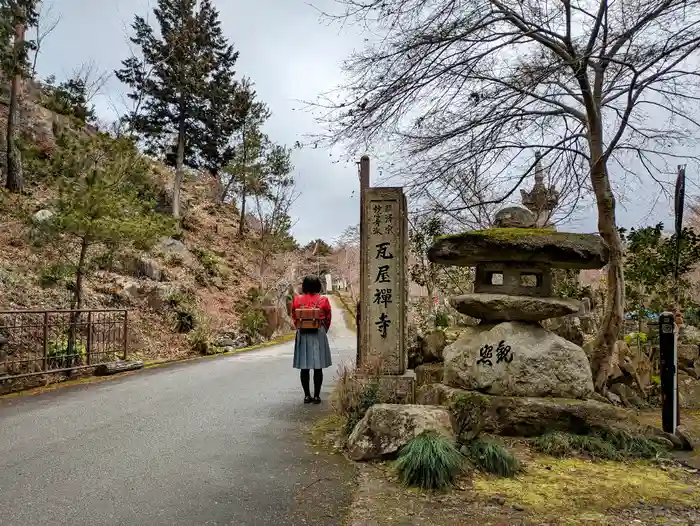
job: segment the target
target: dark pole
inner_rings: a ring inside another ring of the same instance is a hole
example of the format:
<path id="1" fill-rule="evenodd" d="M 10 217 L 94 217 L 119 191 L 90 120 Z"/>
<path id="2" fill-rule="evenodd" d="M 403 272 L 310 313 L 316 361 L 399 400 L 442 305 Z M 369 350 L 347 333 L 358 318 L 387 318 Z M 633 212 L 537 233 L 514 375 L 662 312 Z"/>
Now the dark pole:
<path id="1" fill-rule="evenodd" d="M 681 246 L 682 231 L 685 191 L 685 165 L 679 165 L 675 189 L 675 197 L 674 201 L 675 215 L 675 235 L 676 233 L 674 276 L 674 306 L 677 315 L 680 309 L 679 300 L 679 265 Z"/>
<path id="2" fill-rule="evenodd" d="M 673 312 L 663 312 L 659 317 L 659 337 L 661 369 L 660 373 L 662 401 L 662 427 L 665 432 L 675 433 L 676 426 L 680 424 L 680 418 L 678 408 L 677 377 L 676 326 Z"/>
<path id="3" fill-rule="evenodd" d="M 357 325 L 356 329 L 357 335 L 356 366 L 359 369 L 361 365 L 362 347 L 363 343 L 362 330 L 362 310 L 363 312 L 362 299 L 365 294 L 365 278 L 367 263 L 365 260 L 366 248 L 366 234 L 365 199 L 366 190 L 370 185 L 370 161 L 369 156 L 363 155 L 359 162 L 360 196 L 360 290 L 359 299 L 357 304 L 356 321 Z"/>

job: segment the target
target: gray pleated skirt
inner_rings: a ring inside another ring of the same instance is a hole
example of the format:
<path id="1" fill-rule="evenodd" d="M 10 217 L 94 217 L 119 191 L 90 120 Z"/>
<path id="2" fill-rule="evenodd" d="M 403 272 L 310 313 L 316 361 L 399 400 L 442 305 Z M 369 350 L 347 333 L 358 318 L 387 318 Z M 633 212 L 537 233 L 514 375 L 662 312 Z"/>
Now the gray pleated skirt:
<path id="1" fill-rule="evenodd" d="M 293 362 L 293 367 L 297 369 L 322 369 L 330 367 L 332 364 L 330 347 L 326 331 L 323 327 L 315 331 L 313 330 L 297 330 L 295 342 Z"/>

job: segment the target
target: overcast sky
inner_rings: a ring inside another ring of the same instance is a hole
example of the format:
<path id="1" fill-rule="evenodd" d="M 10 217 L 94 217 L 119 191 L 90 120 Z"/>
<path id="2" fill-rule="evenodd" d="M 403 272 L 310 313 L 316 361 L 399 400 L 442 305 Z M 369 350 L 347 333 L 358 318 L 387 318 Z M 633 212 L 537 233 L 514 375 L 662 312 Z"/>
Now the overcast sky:
<path id="1" fill-rule="evenodd" d="M 265 129 L 274 141 L 290 145 L 318 129 L 312 117 L 298 101 L 314 99 L 318 93 L 332 88 L 342 80 L 340 73 L 341 62 L 356 47 L 362 46 L 362 37 L 358 31 L 331 26 L 319 20 L 318 13 L 303 0 L 219 0 L 214 2 L 218 7 L 225 32 L 240 53 L 237 69 L 240 75 L 248 76 L 255 82 L 260 99 L 268 104 L 273 114 Z M 136 13 L 146 15 L 152 3 L 147 0 L 47 0 L 45 4 L 53 4 L 53 13 L 63 15 L 59 25 L 47 39 L 39 60 L 38 73 L 41 78 L 54 74 L 60 82 L 78 65 L 94 60 L 102 70 L 113 71 L 129 53 L 125 36 Z M 359 210 L 357 168 L 352 160 L 348 161 L 344 152 L 307 148 L 293 153 L 300 196 L 293 210 L 294 234 L 301 243 L 320 237 L 332 242 L 347 226 L 358 223 Z M 670 204 L 653 184 L 634 184 L 626 190 L 618 218 L 621 226 L 630 227 L 663 221 L 670 225 L 668 212 Z M 101 117 L 110 118 L 123 99 L 123 86 L 113 77 L 95 102 Z M 568 224 L 573 231 L 597 231 L 594 208 L 589 206 Z M 689 172 L 688 194 L 698 194 L 697 175 Z M 333 0 L 314 0 L 316 6 Z"/>

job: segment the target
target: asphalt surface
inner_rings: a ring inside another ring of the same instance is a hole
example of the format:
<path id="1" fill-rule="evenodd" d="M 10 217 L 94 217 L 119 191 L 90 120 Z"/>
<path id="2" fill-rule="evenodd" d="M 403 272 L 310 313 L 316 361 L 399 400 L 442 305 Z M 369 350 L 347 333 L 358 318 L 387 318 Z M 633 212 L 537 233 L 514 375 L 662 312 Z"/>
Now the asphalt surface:
<path id="1" fill-rule="evenodd" d="M 315 450 L 307 443 L 306 432 L 328 407 L 301 404 L 303 398 L 297 372 L 292 369 L 293 342 L 262 350 L 154 369 L 93 385 L 66 388 L 39 395 L 0 401 L 0 525 L 256 525 L 339 525 L 353 485 L 351 469 L 344 460 Z M 327 398 L 338 363 L 354 358 L 355 335 L 345 328 L 341 312 L 334 307 L 335 322 L 330 332 L 334 366 L 325 370 L 323 398 Z"/>

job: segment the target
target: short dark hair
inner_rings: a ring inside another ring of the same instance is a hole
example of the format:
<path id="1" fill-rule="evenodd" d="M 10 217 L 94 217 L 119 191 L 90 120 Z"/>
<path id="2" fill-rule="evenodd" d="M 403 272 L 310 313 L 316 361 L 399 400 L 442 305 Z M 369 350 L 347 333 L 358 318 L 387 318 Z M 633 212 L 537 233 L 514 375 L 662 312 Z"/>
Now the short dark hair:
<path id="1" fill-rule="evenodd" d="M 318 294 L 322 292 L 322 285 L 320 279 L 316 276 L 310 275 L 305 277 L 302 283 L 302 293 L 307 294 Z"/>

